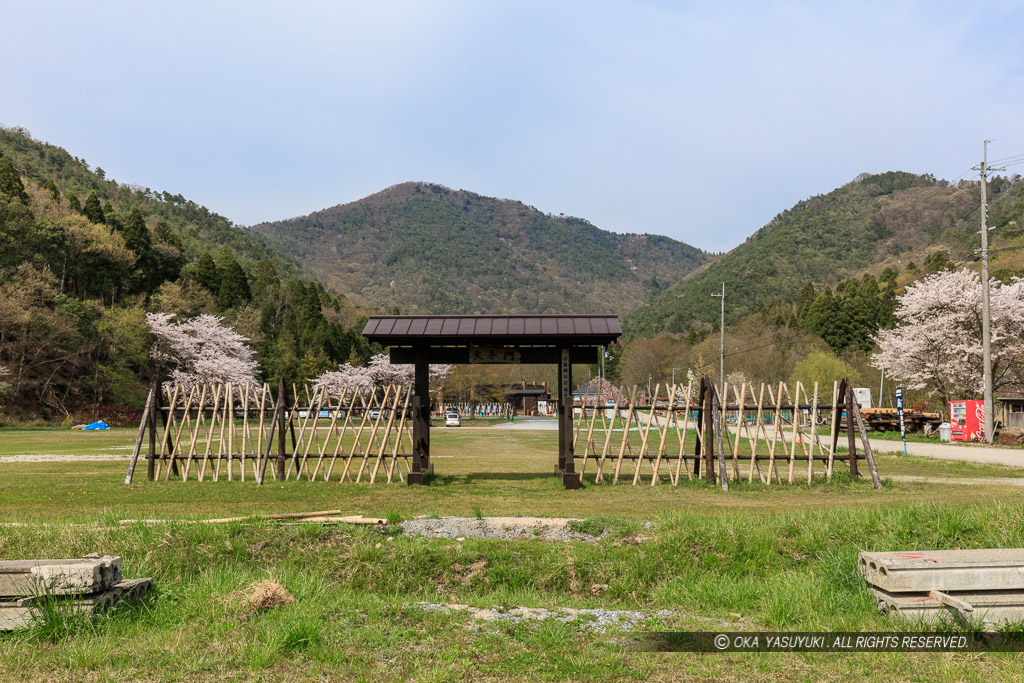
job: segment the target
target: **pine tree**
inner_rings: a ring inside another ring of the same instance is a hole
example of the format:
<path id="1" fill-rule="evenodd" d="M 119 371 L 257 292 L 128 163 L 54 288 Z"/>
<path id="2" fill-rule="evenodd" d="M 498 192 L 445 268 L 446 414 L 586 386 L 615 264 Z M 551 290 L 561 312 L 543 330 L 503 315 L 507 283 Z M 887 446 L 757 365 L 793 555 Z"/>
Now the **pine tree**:
<path id="1" fill-rule="evenodd" d="M 816 292 L 812 283 L 808 282 L 802 289 L 798 302 L 796 316 L 800 325 L 803 326 L 807 315 L 808 310 L 814 302 L 816 296 Z"/>
<path id="2" fill-rule="evenodd" d="M 50 193 L 53 200 L 55 201 L 59 200 L 60 196 L 60 192 L 52 178 L 49 178 L 44 186 Z"/>
<path id="3" fill-rule="evenodd" d="M 103 224 L 107 222 L 105 214 L 96 193 L 92 192 L 87 199 L 83 208 L 83 213 L 90 222 L 99 224 Z"/>
<path id="4" fill-rule="evenodd" d="M 196 278 L 199 284 L 215 295 L 219 293 L 221 277 L 214 259 L 209 254 L 204 252 L 200 257 L 197 266 L 197 271 Z"/>
<path id="5" fill-rule="evenodd" d="M 136 252 L 140 257 L 144 257 L 150 253 L 151 249 L 151 237 L 144 218 L 139 209 L 136 208 L 132 210 L 124 223 L 124 238 L 129 248 Z"/>
<path id="6" fill-rule="evenodd" d="M 9 160 L 4 159 L 0 161 L 0 195 L 6 195 L 26 205 L 29 205 L 29 198 L 27 193 L 21 180 L 20 175 Z"/>
<path id="7" fill-rule="evenodd" d="M 243 269 L 233 255 L 229 247 L 223 245 L 218 253 L 217 260 L 217 269 L 220 275 L 220 284 L 217 291 L 218 303 L 222 308 L 231 308 L 251 300 L 251 294 L 247 278 Z"/>

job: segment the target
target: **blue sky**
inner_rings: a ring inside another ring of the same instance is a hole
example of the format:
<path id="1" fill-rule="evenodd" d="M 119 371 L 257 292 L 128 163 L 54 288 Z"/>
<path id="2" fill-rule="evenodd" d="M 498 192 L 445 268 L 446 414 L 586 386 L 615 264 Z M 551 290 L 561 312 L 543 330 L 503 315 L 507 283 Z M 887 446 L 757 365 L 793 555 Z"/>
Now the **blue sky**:
<path id="1" fill-rule="evenodd" d="M 180 193 L 243 225 L 299 215 L 364 196 L 401 181 L 420 180 L 522 201 L 545 211 L 580 216 L 607 230 L 664 234 L 712 251 L 727 251 L 793 203 L 844 184 L 863 171 L 907 170 L 956 179 L 980 159 L 982 138 L 993 138 L 992 159 L 1024 152 L 1024 6 L 1015 2 L 483 2 L 107 2 L 83 3 L 3 0 L 5 53 L 0 71 L 0 123 L 27 127 L 36 137 L 67 148 L 119 181 Z"/>

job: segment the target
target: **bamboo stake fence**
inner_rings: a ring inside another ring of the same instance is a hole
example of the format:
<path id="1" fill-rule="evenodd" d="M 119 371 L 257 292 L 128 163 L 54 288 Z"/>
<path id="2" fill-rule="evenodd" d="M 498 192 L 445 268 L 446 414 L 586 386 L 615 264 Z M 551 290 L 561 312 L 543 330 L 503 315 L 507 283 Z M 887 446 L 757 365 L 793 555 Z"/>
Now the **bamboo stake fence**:
<path id="1" fill-rule="evenodd" d="M 397 386 L 369 389 L 346 389 L 337 394 L 321 389 L 292 387 L 290 403 L 282 383 L 275 394 L 269 385 L 206 384 L 189 387 L 152 383 L 124 483 L 131 484 L 148 430 L 147 474 L 150 480 L 190 479 L 219 481 L 252 480 L 262 486 L 268 473 L 274 481 L 306 479 L 329 481 L 403 481 L 409 471 L 413 440 L 410 415 L 411 389 Z"/>
<path id="2" fill-rule="evenodd" d="M 703 477 L 709 483 L 718 483 L 727 491 L 729 482 L 745 478 L 751 484 L 756 476 L 764 484 L 798 482 L 798 464 L 806 464 L 806 484 L 812 484 L 816 476 L 831 482 L 836 461 L 848 463 L 852 477 L 858 476 L 857 460 L 867 461 L 875 488 L 882 488 L 867 435 L 850 383 L 845 378 L 829 387 L 806 387 L 799 381 L 792 390 L 785 382 L 777 386 L 745 384 L 726 387 L 723 395 L 709 378 L 683 385 L 656 385 L 649 400 L 642 405 L 637 402 L 638 387 L 621 388 L 611 405 L 588 404 L 575 408 L 574 457 L 582 481 L 657 485 L 665 482 L 677 487 L 684 476 L 689 481 Z M 845 423 L 848 437 L 848 454 L 836 454 L 841 423 Z M 864 452 L 858 455 L 854 433 L 856 427 Z M 824 423 L 831 425 L 829 437 L 817 433 Z M 831 392 L 831 402 L 820 400 Z M 745 476 L 740 462 L 747 463 Z"/>
<path id="3" fill-rule="evenodd" d="M 792 484 L 804 478 L 796 466 L 806 464 L 806 484 L 817 478 L 832 481 L 836 461 L 847 463 L 852 477 L 858 476 L 857 460 L 866 460 L 876 489 L 881 484 L 862 418 L 848 379 L 828 387 L 779 384 L 727 386 L 723 395 L 709 378 L 683 385 L 656 386 L 648 402 L 638 402 L 639 387 L 622 388 L 611 405 L 585 404 L 577 409 L 572 443 L 574 460 L 581 481 L 654 485 L 704 479 L 727 490 L 732 481 Z M 275 394 L 269 385 L 206 384 L 188 387 L 152 382 L 124 482 L 130 485 L 148 433 L 147 475 L 150 480 L 253 481 L 262 486 L 268 474 L 273 481 L 313 480 L 369 483 L 403 481 L 410 471 L 413 446 L 411 411 L 413 389 L 396 385 L 371 389 L 353 388 L 334 393 L 318 388 L 279 385 Z M 847 433 L 847 454 L 836 453 L 843 426 Z M 817 429 L 824 423 L 831 424 L 829 436 L 823 439 Z M 854 428 L 859 434 L 864 454 L 858 454 Z"/>

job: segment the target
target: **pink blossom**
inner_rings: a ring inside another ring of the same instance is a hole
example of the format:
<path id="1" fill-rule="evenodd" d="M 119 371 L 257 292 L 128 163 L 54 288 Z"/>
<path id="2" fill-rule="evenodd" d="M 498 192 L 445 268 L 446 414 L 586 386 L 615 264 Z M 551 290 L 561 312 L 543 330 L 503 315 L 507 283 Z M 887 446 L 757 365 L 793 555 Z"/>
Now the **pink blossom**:
<path id="1" fill-rule="evenodd" d="M 238 386 L 256 382 L 257 363 L 253 358 L 253 352 L 247 345 L 248 339 L 222 324 L 223 318 L 205 314 L 178 322 L 173 321 L 174 315 L 163 313 L 149 313 L 146 320 L 156 339 L 150 357 L 166 366 L 172 381 L 189 387 L 202 383 L 231 383 Z"/>
<path id="2" fill-rule="evenodd" d="M 328 389 L 333 394 L 338 394 L 344 389 L 368 389 L 375 386 L 384 386 L 397 385 L 404 388 L 412 385 L 414 380 L 414 366 L 410 364 L 391 364 L 388 354 L 379 354 L 372 357 L 368 366 L 354 366 L 348 363 L 340 365 L 338 370 L 324 373 L 314 380 L 314 386 Z M 436 388 L 443 386 L 452 369 L 452 365 L 430 365 L 430 384 Z"/>
<path id="3" fill-rule="evenodd" d="M 982 336 L 982 288 L 978 274 L 968 270 L 932 274 L 911 286 L 898 298 L 897 325 L 893 330 L 882 330 L 874 337 L 880 351 L 872 356 L 872 365 L 884 369 L 911 389 L 928 388 L 946 398 L 975 396 L 983 389 Z M 1024 281 L 1016 279 L 1010 284 L 991 283 L 990 297 L 993 386 L 997 388 L 1021 381 L 1024 361 Z"/>

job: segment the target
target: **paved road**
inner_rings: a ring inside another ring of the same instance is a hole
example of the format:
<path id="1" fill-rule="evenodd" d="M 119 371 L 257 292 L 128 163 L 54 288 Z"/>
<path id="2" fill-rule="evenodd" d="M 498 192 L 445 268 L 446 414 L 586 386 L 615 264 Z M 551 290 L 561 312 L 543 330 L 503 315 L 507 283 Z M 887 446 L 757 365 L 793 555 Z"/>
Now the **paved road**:
<path id="1" fill-rule="evenodd" d="M 997 464 L 1024 468 L 1024 449 L 1006 448 L 944 443 L 929 443 L 907 442 L 907 453 L 910 455 L 945 460 Z M 892 441 L 870 438 L 872 449 L 879 452 L 903 453 L 903 443 L 899 441 Z"/>
<path id="2" fill-rule="evenodd" d="M 1024 467 L 1024 449 L 1004 448 L 962 444 L 907 442 L 908 455 L 944 460 L 996 464 L 1018 467 Z M 527 418 L 518 418 L 513 422 L 497 423 L 493 429 L 532 430 L 557 430 L 557 421 L 550 418 Z M 903 445 L 901 441 L 894 441 L 871 438 L 870 442 L 874 451 L 884 453 L 903 453 Z M 788 441 L 790 435 L 788 431 L 783 434 L 784 440 Z M 858 450 L 862 449 L 858 438 Z M 729 433 L 734 433 L 731 427 Z M 840 443 L 845 444 L 845 438 Z"/>

